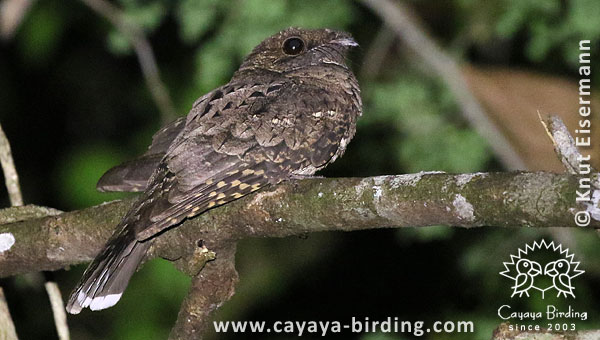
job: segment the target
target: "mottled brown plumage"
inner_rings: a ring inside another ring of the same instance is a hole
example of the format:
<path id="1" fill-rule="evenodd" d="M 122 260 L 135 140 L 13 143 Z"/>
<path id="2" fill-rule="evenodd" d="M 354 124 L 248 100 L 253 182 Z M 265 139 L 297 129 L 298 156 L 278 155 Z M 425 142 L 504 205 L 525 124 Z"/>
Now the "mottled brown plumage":
<path id="1" fill-rule="evenodd" d="M 145 191 L 124 218 L 103 250 L 91 264 L 71 296 L 67 308 L 70 313 L 78 313 L 82 308 L 89 307 L 94 310 L 110 307 L 117 302 L 156 234 L 207 210 L 227 203 L 268 185 L 273 185 L 289 179 L 309 176 L 341 156 L 355 132 L 356 119 L 361 115 L 362 106 L 357 81 L 345 63 L 346 52 L 356 44 L 347 33 L 325 29 L 310 30 L 290 28 L 266 39 L 249 54 L 229 83 L 205 95 L 196 101 L 186 119 L 179 119 L 157 132 L 149 149 L 142 157 L 112 169 L 100 179 L 98 189 L 109 191 Z"/>

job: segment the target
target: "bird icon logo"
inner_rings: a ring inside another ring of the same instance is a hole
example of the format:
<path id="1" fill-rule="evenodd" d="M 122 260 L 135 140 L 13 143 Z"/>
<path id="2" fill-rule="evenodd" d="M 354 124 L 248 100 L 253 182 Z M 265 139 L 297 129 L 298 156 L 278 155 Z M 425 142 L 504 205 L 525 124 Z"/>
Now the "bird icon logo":
<path id="1" fill-rule="evenodd" d="M 557 297 L 561 297 L 561 295 L 565 298 L 569 296 L 575 298 L 575 296 L 573 292 L 574 288 L 571 283 L 570 269 L 570 265 L 568 261 L 564 259 L 560 259 L 549 263 L 545 266 L 544 273 L 546 275 L 552 277 L 553 286 L 558 292 Z"/>
<path id="2" fill-rule="evenodd" d="M 520 298 L 525 295 L 529 297 L 528 291 L 534 286 L 534 277 L 542 273 L 541 266 L 537 262 L 526 259 L 520 259 L 516 265 L 516 269 L 518 274 L 515 278 L 515 285 L 511 288 L 513 288 L 513 292 L 511 296 L 512 297 L 518 294 Z"/>
<path id="3" fill-rule="evenodd" d="M 529 297 L 532 291 L 540 291 L 542 299 L 545 297 L 545 293 L 553 290 L 557 292 L 557 297 L 570 298 L 575 298 L 574 289 L 572 282 L 574 278 L 584 273 L 579 267 L 580 263 L 574 260 L 574 254 L 569 253 L 568 248 L 563 248 L 561 244 L 554 243 L 554 241 L 547 242 L 543 239 L 540 241 L 535 241 L 531 244 L 527 244 L 523 249 L 519 249 L 517 255 L 511 255 L 510 261 L 503 263 L 505 270 L 499 273 L 515 282 L 512 288 L 511 298 L 516 296 L 520 298 L 524 296 Z M 543 268 L 540 262 L 533 260 L 533 258 L 538 259 L 541 253 L 549 253 L 551 257 L 554 256 Z M 548 282 L 553 282 L 550 286 Z"/>

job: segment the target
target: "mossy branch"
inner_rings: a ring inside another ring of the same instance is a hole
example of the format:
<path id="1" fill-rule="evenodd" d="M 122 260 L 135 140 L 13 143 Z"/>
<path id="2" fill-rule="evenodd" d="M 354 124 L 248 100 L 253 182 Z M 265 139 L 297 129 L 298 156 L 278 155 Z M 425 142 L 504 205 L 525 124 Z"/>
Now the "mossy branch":
<path id="1" fill-rule="evenodd" d="M 583 340 L 600 339 L 600 330 L 573 331 L 569 332 L 554 332 L 544 329 L 537 331 L 521 331 L 516 329 L 516 326 L 511 327 L 509 323 L 502 323 L 493 333 L 492 340 L 568 340 Z"/>
<path id="2" fill-rule="evenodd" d="M 312 179 L 285 183 L 259 192 L 185 222 L 157 238 L 150 255 L 174 259 L 192 256 L 197 242 L 201 238 L 209 249 L 216 251 L 222 244 L 248 237 L 282 237 L 320 231 L 340 230 L 345 231 L 380 228 L 438 225 L 470 227 L 486 226 L 507 227 L 574 227 L 573 215 L 577 211 L 592 208 L 576 204 L 577 176 L 546 173 L 512 172 L 508 173 L 484 173 L 455 175 L 442 173 L 422 173 L 405 175 L 362 178 Z M 30 206 L 0 210 L 0 234 L 12 234 L 15 244 L 0 253 L 0 277 L 42 270 L 55 270 L 92 259 L 102 246 L 133 201 L 129 199 L 60 214 L 54 210 L 46 210 Z M 599 228 L 600 222 L 593 220 L 590 227 Z M 38 217 L 46 212 L 50 216 Z"/>
<path id="3" fill-rule="evenodd" d="M 350 231 L 366 229 L 438 225 L 469 227 L 491 226 L 500 227 L 575 227 L 574 213 L 581 210 L 594 210 L 593 205 L 576 204 L 578 178 L 574 175 L 539 172 L 461 174 L 428 173 L 360 178 L 309 179 L 284 183 L 261 191 L 187 221 L 157 237 L 147 258 L 159 256 L 173 261 L 176 267 L 194 279 L 189 293 L 183 304 L 177 324 L 170 335 L 172 339 L 198 338 L 208 326 L 209 315 L 233 294 L 237 276 L 234 266 L 235 245 L 238 240 L 250 237 L 283 237 L 321 231 Z M 55 270 L 92 259 L 96 255 L 119 221 L 133 203 L 133 198 L 104 204 L 77 211 L 61 213 L 54 210 L 31 206 L 0 210 L 0 239 L 9 235 L 14 238 L 14 244 L 0 252 L 0 277 L 44 270 Z M 216 254 L 216 260 L 206 263 L 212 256 L 199 261 L 199 255 Z M 600 221 L 592 220 L 590 228 L 600 228 Z M 206 264 L 202 274 L 197 272 Z M 198 250 L 201 242 L 203 251 Z M 595 211 L 590 215 L 598 216 Z"/>

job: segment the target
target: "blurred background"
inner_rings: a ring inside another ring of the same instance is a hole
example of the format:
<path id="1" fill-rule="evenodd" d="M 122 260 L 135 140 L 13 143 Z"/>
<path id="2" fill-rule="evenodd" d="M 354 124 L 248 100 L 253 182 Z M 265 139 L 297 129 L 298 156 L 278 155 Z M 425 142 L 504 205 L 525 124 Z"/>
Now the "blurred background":
<path id="1" fill-rule="evenodd" d="M 509 169 L 563 171 L 536 112 L 559 114 L 573 131 L 578 118 L 578 44 L 581 39 L 592 40 L 592 90 L 599 81 L 600 2 L 596 0 L 490 0 L 406 1 L 392 2 L 448 56 L 455 60 L 468 92 L 478 100 L 492 127 L 504 137 L 503 145 L 492 145 L 491 131 L 473 128 L 472 118 L 464 114 L 465 97 L 455 95 L 461 77 L 448 78 L 423 58 L 419 46 L 407 45 L 370 7 L 359 1 L 325 0 L 121 0 L 112 2 L 130 24 L 139 26 L 150 43 L 174 109 L 160 111 L 149 91 L 136 56 L 125 35 L 89 5 L 98 1 L 4 0 L 0 3 L 0 121 L 11 143 L 26 203 L 73 211 L 124 196 L 95 192 L 96 179 L 108 168 L 144 152 L 154 132 L 168 120 L 187 114 L 194 100 L 211 89 L 227 82 L 245 55 L 264 38 L 288 26 L 326 27 L 350 31 L 361 45 L 349 58 L 363 90 L 364 114 L 345 156 L 320 174 L 327 176 L 368 176 L 436 170 L 451 172 L 504 171 Z M 475 334 L 425 334 L 426 339 L 489 339 L 494 328 L 502 322 L 497 316 L 498 306 L 508 303 L 523 310 L 538 310 L 548 303 L 589 313 L 587 322 L 577 322 L 579 329 L 600 328 L 600 251 L 598 235 L 588 230 L 478 228 L 469 230 L 439 226 L 424 228 L 312 234 L 299 238 L 246 240 L 239 245 L 237 258 L 240 281 L 235 296 L 217 314 L 219 320 L 320 320 L 348 322 L 352 316 L 383 319 L 390 316 L 405 320 L 473 320 Z M 102 312 L 84 312 L 68 320 L 73 339 L 166 339 L 191 280 L 160 259 L 147 263 L 135 276 L 119 305 Z M 586 273 L 574 279 L 577 299 L 510 299 L 511 281 L 498 274 L 520 246 L 543 238 L 561 243 L 572 251 Z M 1 280 L 20 339 L 56 339 L 49 303 L 39 277 L 28 275 Z M 81 265 L 54 274 L 65 298 L 86 268 Z M 411 334 L 340 334 L 330 337 L 343 339 L 384 340 L 413 339 Z M 216 339 L 291 339 L 294 335 L 228 333 L 212 337 Z M 521 162 L 511 163 L 497 156 L 493 149 L 510 150 Z M 2 206 L 10 205 L 3 194 Z"/>

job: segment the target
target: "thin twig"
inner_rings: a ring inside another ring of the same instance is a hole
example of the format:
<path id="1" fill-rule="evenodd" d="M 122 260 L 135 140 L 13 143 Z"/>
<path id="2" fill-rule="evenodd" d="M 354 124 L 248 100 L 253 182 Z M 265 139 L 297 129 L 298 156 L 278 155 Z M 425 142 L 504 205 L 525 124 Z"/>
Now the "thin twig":
<path id="1" fill-rule="evenodd" d="M 23 206 L 23 200 L 20 188 L 18 175 L 15 167 L 9 142 L 1 126 L 0 127 L 0 161 L 3 171 L 5 179 L 5 183 L 12 206 Z"/>
<path id="2" fill-rule="evenodd" d="M 11 203 L 14 206 L 23 206 L 23 201 L 19 185 L 18 176 L 15 167 L 9 142 L 0 124 L 0 161 L 4 174 L 6 186 Z M 0 287 L 0 334 L 3 339 L 18 339 L 16 332 L 4 294 L 2 287 Z"/>
<path id="3" fill-rule="evenodd" d="M 4 173 L 7 190 L 13 207 L 23 206 L 23 197 L 20 188 L 19 181 L 13 158 L 9 141 L 0 124 L 0 161 Z M 52 307 L 55 323 L 60 340 L 69 340 L 69 333 L 64 306 L 60 292 L 56 283 L 50 280 L 46 280 L 45 287 L 49 296 Z M 8 309 L 5 311 L 8 313 Z"/>
<path id="4" fill-rule="evenodd" d="M 560 117 L 553 115 L 543 115 L 538 111 L 538 116 L 547 134 L 554 146 L 555 152 L 563 164 L 568 173 L 575 175 L 579 174 L 580 163 L 586 159 L 580 152 L 576 145 L 575 141 Z M 591 179 L 591 184 L 596 190 L 600 189 L 600 179 L 597 170 L 590 165 L 589 166 Z M 593 202 L 587 204 L 590 210 L 591 209 L 596 212 L 599 207 Z M 597 230 L 598 235 L 600 236 L 600 230 Z"/>
<path id="5" fill-rule="evenodd" d="M 143 32 L 136 24 L 127 19 L 125 15 L 116 7 L 104 0 L 80 0 L 83 2 L 97 13 L 106 19 L 120 31 L 129 41 L 132 45 L 139 61 L 145 81 L 160 112 L 162 122 L 167 123 L 173 120 L 177 117 L 176 111 L 166 88 L 160 77 L 158 67 L 150 44 Z"/>
<path id="6" fill-rule="evenodd" d="M 69 340 L 70 338 L 69 329 L 67 323 L 67 317 L 65 308 L 61 294 L 57 284 L 51 279 L 49 277 L 45 283 L 45 288 L 48 294 L 50 302 L 54 317 L 56 329 L 58 334 L 59 340 Z"/>
<path id="7" fill-rule="evenodd" d="M 528 169 L 520 156 L 514 151 L 510 143 L 488 117 L 484 110 L 468 88 L 457 63 L 437 46 L 414 22 L 408 14 L 411 10 L 399 2 L 388 0 L 362 0 L 362 2 L 372 10 L 397 34 L 398 38 L 405 42 L 412 50 L 444 80 L 448 87 L 455 95 L 465 117 L 479 133 L 487 139 L 492 149 L 506 167 L 511 170 L 523 170 Z"/>
<path id="8" fill-rule="evenodd" d="M 387 26 L 383 26 L 378 32 L 366 53 L 363 59 L 363 63 L 360 72 L 360 77 L 363 79 L 371 79 L 377 76 L 389 49 L 393 42 L 394 42 L 395 36 L 394 32 L 390 30 Z"/>
<path id="9" fill-rule="evenodd" d="M 13 37 L 19 26 L 33 4 L 34 0 L 5 0 L 0 3 L 0 38 L 7 40 Z"/>
<path id="10" fill-rule="evenodd" d="M 578 174 L 579 165 L 584 158 L 577 147 L 574 139 L 568 130 L 566 126 L 560 117 L 553 115 L 543 115 L 538 111 L 538 116 L 548 136 L 553 144 L 556 153 L 568 173 L 573 174 Z M 597 173 L 595 169 L 591 168 L 591 173 Z"/>
<path id="11" fill-rule="evenodd" d="M 0 287 L 0 339 L 5 340 L 18 340 L 18 339 L 13 321 L 10 315 L 10 313 L 2 287 Z"/>

